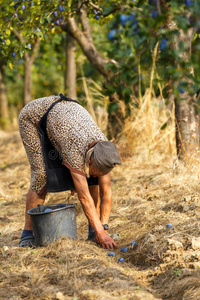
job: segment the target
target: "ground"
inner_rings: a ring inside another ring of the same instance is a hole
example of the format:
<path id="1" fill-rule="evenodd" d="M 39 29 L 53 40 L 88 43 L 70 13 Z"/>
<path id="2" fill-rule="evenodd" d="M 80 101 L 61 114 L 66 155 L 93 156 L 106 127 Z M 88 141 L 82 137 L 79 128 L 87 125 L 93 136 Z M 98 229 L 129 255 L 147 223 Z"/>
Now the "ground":
<path id="1" fill-rule="evenodd" d="M 109 224 L 110 228 L 109 233 L 119 235 L 117 242 L 118 246 L 113 257 L 107 256 L 110 251 L 97 247 L 96 243 L 86 242 L 87 234 L 87 223 L 76 195 L 72 196 L 67 192 L 48 195 L 46 203 L 50 204 L 61 203 L 76 203 L 77 224 L 78 240 L 64 238 L 47 246 L 34 249 L 17 247 L 23 226 L 26 194 L 29 187 L 29 164 L 17 131 L 9 132 L 0 131 L 0 265 L 0 299 L 72 299 L 76 300 L 89 299 L 105 300 L 114 299 L 120 300 L 131 299 L 141 300 L 162 299 L 187 300 L 200 299 L 200 210 L 199 163 L 197 157 L 190 159 L 186 166 L 169 158 L 159 160 L 153 159 L 140 161 L 136 156 L 124 158 L 122 166 L 118 166 L 112 173 L 113 207 Z M 124 253 L 120 251 L 124 247 L 128 247 L 128 252 Z M 125 258 L 123 263 L 118 262 L 118 258 Z M 136 241 L 136 245 L 131 244 Z"/>

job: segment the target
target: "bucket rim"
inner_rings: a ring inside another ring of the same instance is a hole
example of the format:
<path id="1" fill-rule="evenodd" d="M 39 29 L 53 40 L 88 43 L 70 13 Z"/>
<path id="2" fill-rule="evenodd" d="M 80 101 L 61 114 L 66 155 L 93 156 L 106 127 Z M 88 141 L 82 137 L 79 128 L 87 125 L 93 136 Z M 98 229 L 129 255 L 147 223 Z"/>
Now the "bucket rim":
<path id="1" fill-rule="evenodd" d="M 70 208 L 74 208 L 77 204 L 78 203 L 69 204 L 57 203 L 59 204 L 39 205 L 39 207 L 45 210 L 47 208 L 51 208 L 56 207 L 60 205 L 61 206 L 53 210 L 48 212 L 49 211 L 45 212 L 43 211 L 41 212 L 32 212 L 32 210 L 38 208 L 38 206 L 34 207 L 27 211 L 28 214 L 31 215 L 40 215 L 52 213 L 66 209 Z"/>

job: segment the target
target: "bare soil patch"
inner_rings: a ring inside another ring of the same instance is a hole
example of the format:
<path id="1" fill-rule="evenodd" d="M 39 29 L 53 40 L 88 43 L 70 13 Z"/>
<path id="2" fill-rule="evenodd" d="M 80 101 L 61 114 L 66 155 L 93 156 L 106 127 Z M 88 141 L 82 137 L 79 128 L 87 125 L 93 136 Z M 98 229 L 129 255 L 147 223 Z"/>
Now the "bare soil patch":
<path id="1" fill-rule="evenodd" d="M 64 238 L 45 247 L 33 249 L 24 249 L 17 247 L 23 226 L 26 194 L 29 187 L 29 165 L 18 132 L 13 132 L 0 132 L 0 265 L 0 299 L 109 299 L 140 299 L 145 300 L 158 299 L 191 300 L 200 298 L 200 208 L 199 163 L 197 158 L 191 160 L 187 166 L 177 165 L 170 158 L 157 161 L 155 155 L 151 162 L 147 160 L 143 162 L 136 157 L 128 158 L 112 174 L 113 206 L 110 222 L 110 234 L 118 233 L 121 237 L 118 241 L 118 247 L 113 258 L 108 256 L 109 251 L 101 249 L 91 242 L 86 242 L 87 234 L 87 222 L 82 210 L 77 196 L 72 196 L 67 192 L 48 195 L 46 203 L 52 204 L 59 203 L 77 203 L 77 220 L 78 240 L 74 241 Z M 124 253 L 120 251 L 124 247 L 128 247 L 128 252 Z M 126 260 L 123 264 L 117 261 L 122 257 Z M 138 245 L 131 245 L 134 240 Z"/>

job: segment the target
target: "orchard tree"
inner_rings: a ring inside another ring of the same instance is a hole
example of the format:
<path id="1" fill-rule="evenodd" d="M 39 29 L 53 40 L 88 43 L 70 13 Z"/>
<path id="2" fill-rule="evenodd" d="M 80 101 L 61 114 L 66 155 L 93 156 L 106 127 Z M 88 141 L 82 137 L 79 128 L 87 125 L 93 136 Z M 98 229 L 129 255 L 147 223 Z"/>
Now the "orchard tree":
<path id="1" fill-rule="evenodd" d="M 100 15 L 103 11 L 103 9 L 99 7 L 92 2 L 86 1 L 87 2 L 82 2 L 77 10 L 77 14 L 73 16 L 67 15 L 66 22 L 60 27 L 65 31 L 72 35 L 77 42 L 88 59 L 94 68 L 98 70 L 98 72 L 104 76 L 105 80 L 105 84 L 110 86 L 109 82 L 114 74 L 110 69 L 106 67 L 110 61 L 111 64 L 112 62 L 117 63 L 117 62 L 102 55 L 98 50 L 94 43 L 90 23 L 88 19 L 95 16 L 96 20 L 100 20 Z M 117 105 L 114 110 L 110 112 L 109 119 L 108 132 L 109 138 L 116 136 L 123 130 L 124 116 L 121 110 Z M 110 103 L 116 104 L 119 98 L 117 94 L 114 90 L 113 92 L 109 94 Z M 79 27 L 79 23 L 81 24 L 81 28 Z M 87 11 L 89 17 L 87 17 Z"/>
<path id="2" fill-rule="evenodd" d="M 32 97 L 31 93 L 32 89 L 32 66 L 35 60 L 39 50 L 40 41 L 40 37 L 36 36 L 38 37 L 35 37 L 35 41 L 33 45 L 33 47 L 29 42 L 27 46 L 27 48 L 31 51 L 24 51 L 23 55 L 24 63 L 24 79 L 23 98 L 23 105 L 25 105 L 31 101 Z M 13 27 L 13 32 L 21 44 L 24 44 L 24 40 L 22 34 L 21 34 L 14 28 Z M 16 52 L 13 52 L 13 56 L 15 53 Z M 33 49 L 30 48 L 34 47 L 33 48 Z"/>
<path id="3" fill-rule="evenodd" d="M 14 66 L 13 62 L 17 59 L 23 59 L 24 63 L 24 85 L 23 102 L 25 106 L 32 98 L 31 96 L 32 84 L 32 66 L 38 54 L 40 42 L 45 40 L 48 42 L 48 35 L 54 48 L 55 43 L 52 39 L 55 34 L 60 34 L 61 32 L 59 25 L 62 24 L 64 18 L 65 8 L 61 3 L 65 1 L 48 1 L 48 10 L 46 10 L 46 1 L 10 1 L 8 0 L 3 2 L 0 12 L 0 41 L 1 59 L 4 64 L 1 68 L 1 72 L 0 97 L 2 94 L 5 96 L 0 98 L 2 105 L 0 106 L 4 107 L 4 100 L 6 96 L 6 90 L 4 82 L 2 78 L 3 74 L 3 70 L 6 66 L 14 70 Z M 3 115 L 7 118 L 7 114 L 4 113 L 5 109 L 1 109 Z M 69 10 L 68 6 L 65 11 Z"/>
<path id="4" fill-rule="evenodd" d="M 63 21 L 66 16 L 71 15 L 76 12 L 79 8 L 78 2 L 74 1 L 73 5 L 71 5 L 72 0 L 67 2 L 63 1 L 48 1 L 48 6 L 45 1 L 12 1 L 6 0 L 0 12 L 0 27 L 1 31 L 0 36 L 1 53 L 5 60 L 6 56 L 6 65 L 14 69 L 13 60 L 18 56 L 24 59 L 24 104 L 28 103 L 31 98 L 31 68 L 36 56 L 40 41 L 47 40 L 49 35 L 50 37 L 51 44 L 55 44 L 52 39 L 52 34 L 61 35 L 60 25 L 62 25 Z M 74 38 L 69 34 L 67 32 L 66 57 L 65 88 L 65 90 L 70 97 L 76 98 L 76 74 L 75 55 L 76 47 Z M 16 45 L 16 39 L 19 41 L 18 45 Z M 10 49 L 13 49 L 11 54 Z"/>
<path id="5" fill-rule="evenodd" d="M 8 105 L 6 89 L 5 78 L 5 65 L 2 60 L 1 62 L 0 60 L 0 126 L 4 126 L 8 118 Z"/>
<path id="6" fill-rule="evenodd" d="M 141 81 L 141 75 L 149 73 L 150 67 L 152 64 L 152 51 L 159 45 L 156 64 L 158 76 L 159 80 L 155 79 L 153 84 L 159 96 L 158 81 L 165 87 L 163 91 L 166 97 L 173 95 L 175 103 L 176 131 L 177 152 L 179 157 L 184 157 L 186 153 L 195 150 L 199 143 L 199 127 L 197 95 L 200 80 L 199 75 L 199 61 L 193 57 L 199 58 L 200 49 L 199 43 L 200 21 L 200 5 L 199 1 L 185 0 L 172 1 L 156 0 L 142 1 L 102 1 L 100 6 L 95 2 L 86 1 L 81 7 L 79 11 L 79 18 L 83 29 L 78 26 L 77 17 L 67 17 L 65 23 L 62 28 L 74 36 L 81 47 L 83 51 L 95 68 L 104 75 L 107 81 L 106 89 L 112 100 L 109 107 L 110 115 L 118 109 L 118 103 L 117 98 L 124 101 L 127 106 L 127 114 L 129 114 L 129 107 L 133 104 L 140 107 L 140 103 L 133 100 L 133 96 L 140 98 L 138 86 Z M 108 32 L 107 38 L 110 42 L 110 47 L 108 50 L 108 57 L 102 57 L 96 49 L 90 36 L 90 30 L 86 16 L 86 10 L 90 16 L 92 6 L 94 9 L 94 13 L 107 28 Z M 141 92 L 144 92 L 144 83 L 141 83 Z M 119 133 L 119 128 L 115 132 L 115 134 Z M 145 80 L 149 79 L 147 75 Z"/>
<path id="7" fill-rule="evenodd" d="M 69 34 L 75 39 L 90 62 L 105 78 L 105 91 L 110 97 L 109 114 L 114 130 L 112 134 L 116 136 L 121 132 L 123 124 L 123 116 L 120 109 L 118 100 L 123 100 L 126 105 L 126 115 L 130 114 L 130 105 L 140 106 L 140 102 L 136 101 L 148 86 L 148 75 L 152 62 L 152 52 L 158 48 L 156 64 L 158 77 L 152 82 L 157 95 L 159 96 L 158 82 L 164 86 L 163 94 L 167 97 L 174 97 L 176 115 L 177 151 L 180 158 L 187 152 L 195 148 L 199 141 L 198 109 L 196 96 L 199 88 L 199 63 L 198 56 L 200 52 L 199 41 L 200 22 L 199 18 L 200 4 L 198 0 L 134 0 L 127 0 L 121 1 L 115 0 L 105 1 L 57 1 L 18 1 L 17 3 L 6 0 L 4 10 L 1 14 L 4 19 L 1 26 L 0 40 L 4 56 L 10 41 L 6 31 L 13 28 L 23 30 L 27 42 L 34 43 L 35 29 L 40 28 L 42 38 L 44 34 L 49 32 L 53 22 Z M 107 34 L 103 44 L 94 46 L 89 20 L 94 17 L 101 25 Z M 23 22 L 17 22 L 15 16 L 21 8 L 24 12 L 27 4 L 31 12 Z M 61 20 L 60 11 L 64 12 Z"/>
<path id="8" fill-rule="evenodd" d="M 76 55 L 77 47 L 75 39 L 68 33 L 66 33 L 66 40 L 67 38 L 66 47 L 66 55 L 65 74 L 65 94 L 69 95 L 67 96 L 73 99 L 77 99 L 76 82 L 76 75 L 77 77 L 76 70 Z"/>

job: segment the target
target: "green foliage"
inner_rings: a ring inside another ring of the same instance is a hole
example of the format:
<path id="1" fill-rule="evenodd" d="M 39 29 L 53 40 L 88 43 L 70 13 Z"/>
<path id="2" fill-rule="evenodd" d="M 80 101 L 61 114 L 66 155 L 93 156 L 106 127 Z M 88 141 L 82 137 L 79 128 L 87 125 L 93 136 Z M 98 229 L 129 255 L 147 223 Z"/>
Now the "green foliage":
<path id="1" fill-rule="evenodd" d="M 199 58 L 200 54 L 200 2 L 196 0 L 168 0 L 164 1 L 156 0 L 125 0 L 121 1 L 115 0 L 92 1 L 93 6 L 90 2 L 55 0 L 44 1 L 40 0 L 27 1 L 17 0 L 3 0 L 0 12 L 0 44 L 1 58 L 12 71 L 6 70 L 8 86 L 11 82 L 15 86 L 20 86 L 23 75 L 22 65 L 17 64 L 23 58 L 25 51 L 31 52 L 38 36 L 42 39 L 40 53 L 33 70 L 34 74 L 34 95 L 55 93 L 62 87 L 64 74 L 64 50 L 65 38 L 59 26 L 67 16 L 78 16 L 80 7 L 84 2 L 88 16 L 91 22 L 94 41 L 97 48 L 102 55 L 111 59 L 106 68 L 111 70 L 114 75 L 106 86 L 105 92 L 107 96 L 117 91 L 119 98 L 125 102 L 127 106 L 132 105 L 138 106 L 135 99 L 139 98 L 139 90 L 143 94 L 150 83 L 150 74 L 152 66 L 152 55 L 157 44 L 159 45 L 156 60 L 156 75 L 153 82 L 154 89 L 159 96 L 158 83 L 165 87 L 163 91 L 167 96 L 172 88 L 177 97 L 187 91 L 192 95 L 199 90 L 200 78 Z M 95 80 L 99 80 L 97 73 L 92 67 L 85 63 L 85 71 L 88 76 L 94 76 Z M 23 42 L 19 43 L 12 29 L 17 30 L 23 38 Z M 109 105 L 109 112 L 113 112 L 119 106 L 115 103 Z"/>
<path id="2" fill-rule="evenodd" d="M 66 17 L 66 16 L 74 14 L 78 11 L 78 7 L 77 1 L 43 1 L 24 1 L 20 0 L 14 1 L 4 0 L 3 9 L 0 9 L 0 44 L 1 58 L 6 66 L 6 82 L 9 104 L 17 106 L 20 111 L 23 97 L 23 80 L 24 76 L 23 59 L 25 53 L 31 54 L 36 40 L 37 36 L 41 37 L 40 50 L 33 67 L 33 80 L 32 97 L 37 98 L 46 95 L 57 94 L 64 91 L 64 77 L 65 59 L 66 33 L 61 31 L 60 26 Z M 98 82 L 101 77 L 95 69 L 88 62 L 85 57 L 83 64 L 84 74 L 91 76 Z M 94 36 L 95 42 L 99 41 L 97 33 L 99 24 L 93 24 Z M 16 30 L 22 36 L 23 42 L 19 42 L 12 30 Z M 93 9 L 88 11 L 89 15 L 91 10 L 91 20 L 94 21 Z M 79 67 L 77 76 L 78 80 L 82 76 Z M 83 89 L 79 87 L 79 96 L 83 95 Z M 77 55 L 81 54 L 80 48 L 78 50 Z M 100 40 L 104 40 L 102 32 Z M 26 9 L 21 9 L 23 4 Z"/>
<path id="3" fill-rule="evenodd" d="M 0 11 L 0 43 L 1 55 L 9 61 L 12 61 L 12 55 L 13 51 L 23 57 L 24 52 L 30 50 L 35 42 L 37 36 L 43 39 L 47 35 L 54 33 L 55 31 L 59 34 L 61 31 L 58 25 L 62 24 L 65 17 L 71 10 L 69 4 L 69 0 L 67 6 L 64 1 L 55 0 L 45 1 L 39 0 L 27 1 L 29 0 L 21 1 L 23 0 L 16 1 L 8 0 L 4 0 L 2 7 Z M 17 42 L 14 34 L 13 33 L 13 29 L 17 30 L 21 35 L 23 39 L 22 43 Z"/>
<path id="4" fill-rule="evenodd" d="M 3 162 L 3 164 L 1 166 L 2 169 L 6 169 L 7 165 L 6 162 Z"/>
<path id="5" fill-rule="evenodd" d="M 174 275 L 177 277 L 179 277 L 181 275 L 182 269 L 176 269 L 178 270 L 173 270 Z"/>
<path id="6" fill-rule="evenodd" d="M 104 24 L 107 28 L 107 40 L 109 43 L 108 56 L 116 62 L 107 64 L 107 68 L 115 74 L 110 83 L 106 93 L 111 94 L 115 90 L 117 93 L 127 104 L 132 103 L 132 95 L 139 96 L 137 86 L 141 84 L 142 94 L 149 83 L 149 75 L 152 65 L 152 53 L 157 43 L 159 43 L 159 49 L 157 54 L 156 65 L 157 77 L 153 82 L 155 90 L 159 93 L 158 82 L 165 86 L 165 92 L 167 96 L 168 92 L 173 87 L 175 94 L 181 94 L 183 89 L 180 88 L 180 81 L 184 86 L 184 90 L 188 91 L 190 95 L 196 93 L 200 86 L 199 66 L 200 46 L 199 48 L 200 34 L 200 2 L 196 0 L 192 1 L 186 1 L 182 0 L 174 1 L 168 1 L 151 0 L 147 1 L 124 1 L 120 3 L 116 1 L 105 1 L 102 5 L 103 11 L 102 16 L 107 15 L 109 11 L 112 14 L 104 20 Z M 138 74 L 138 67 L 140 67 L 140 74 Z M 190 72 L 194 69 L 194 75 Z M 190 38 L 192 33 L 193 39 Z M 173 83 L 173 86 L 168 83 Z"/>
<path id="7" fill-rule="evenodd" d="M 65 34 L 57 34 L 55 33 L 48 36 L 45 36 L 40 45 L 40 51 L 35 61 L 32 71 L 33 86 L 32 87 L 32 95 L 33 99 L 38 98 L 44 95 L 49 95 L 58 94 L 59 92 L 63 92 L 64 82 L 64 71 L 65 47 L 66 43 L 65 38 Z M 24 70 L 23 63 L 23 58 L 20 59 L 19 52 L 12 61 L 14 67 L 11 70 L 8 66 L 6 69 L 6 80 L 7 92 L 10 106 L 11 105 L 17 106 L 19 111 L 22 107 Z"/>

